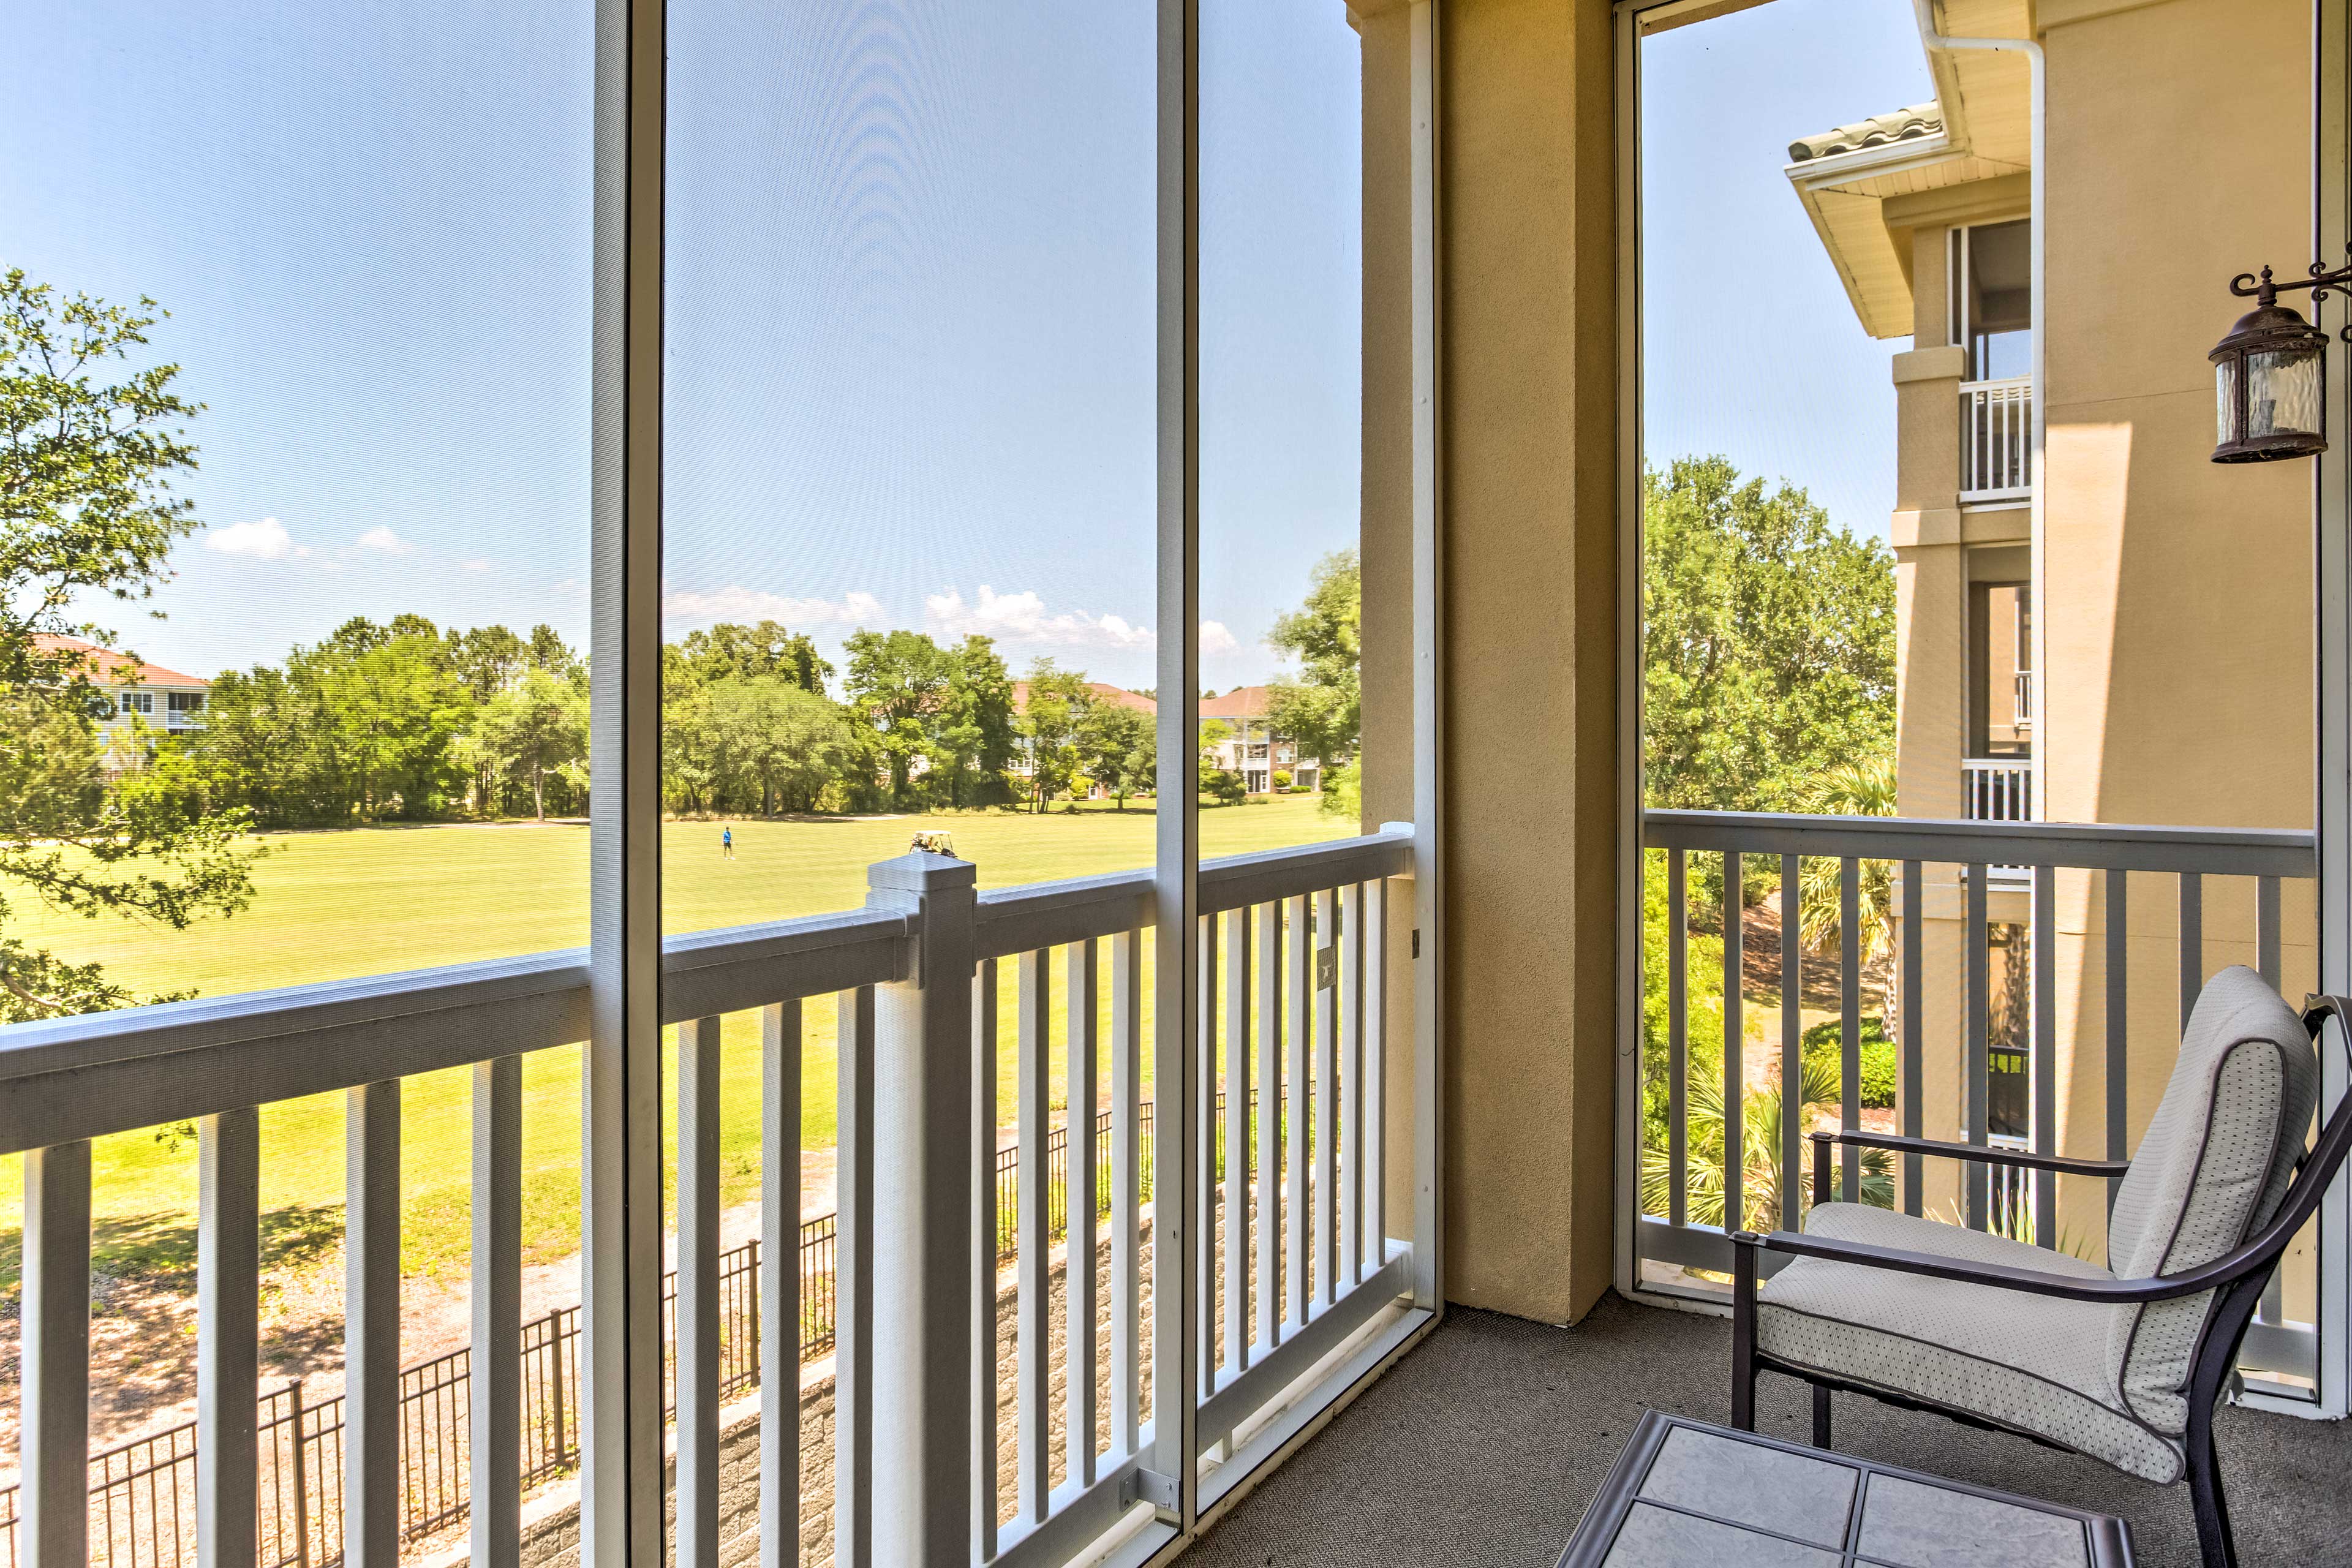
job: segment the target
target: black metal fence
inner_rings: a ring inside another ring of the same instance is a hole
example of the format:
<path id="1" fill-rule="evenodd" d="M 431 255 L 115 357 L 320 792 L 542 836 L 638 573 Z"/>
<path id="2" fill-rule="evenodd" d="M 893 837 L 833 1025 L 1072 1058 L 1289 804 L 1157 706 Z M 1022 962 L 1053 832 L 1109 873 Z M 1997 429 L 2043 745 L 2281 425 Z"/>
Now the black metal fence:
<path id="1" fill-rule="evenodd" d="M 307 1400 L 302 1379 L 264 1395 L 258 1405 L 257 1561 L 263 1568 L 337 1568 L 341 1562 L 343 1397 Z M 191 1421 L 93 1454 L 89 1459 L 90 1554 L 93 1568 L 184 1568 L 195 1563 L 196 1425 Z M 470 1350 L 460 1349 L 403 1369 L 400 1406 L 404 1540 L 419 1541 L 461 1523 L 468 1510 Z M 580 1463 L 580 1307 L 567 1305 L 529 1321 L 521 1328 L 522 1483 L 526 1489 L 560 1478 Z M 755 1237 L 720 1257 L 721 1398 L 736 1398 L 760 1384 L 759 1244 Z M 799 1235 L 802 1360 L 818 1359 L 835 1347 L 836 1216 L 829 1214 L 803 1221 Z M 1017 1251 L 1018 1149 L 1008 1145 L 996 1153 L 999 1260 Z M 1067 1134 L 1056 1128 L 1047 1143 L 1049 1231 L 1056 1240 L 1067 1234 Z M 19 1488 L 0 1488 L 0 1568 L 18 1568 Z M 675 1415 L 675 1273 L 664 1286 L 666 1388 L 669 1412 Z M 1110 1185 L 1109 1111 L 1097 1120 L 1098 1212 L 1108 1214 Z M 1140 1195 L 1150 1198 L 1152 1107 L 1140 1107 Z"/>

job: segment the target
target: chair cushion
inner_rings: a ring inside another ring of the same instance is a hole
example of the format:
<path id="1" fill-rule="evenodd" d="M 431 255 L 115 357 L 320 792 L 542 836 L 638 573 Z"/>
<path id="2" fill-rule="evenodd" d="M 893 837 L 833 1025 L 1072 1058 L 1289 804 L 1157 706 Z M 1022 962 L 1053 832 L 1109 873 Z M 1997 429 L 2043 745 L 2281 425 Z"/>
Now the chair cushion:
<path id="1" fill-rule="evenodd" d="M 2108 1347 L 2120 1309 L 1804 1258 L 1783 1268 L 1760 1290 L 1758 1348 L 1772 1359 L 1862 1385 L 1968 1412 L 2017 1431 L 2037 1435 L 2151 1480 L 2169 1483 L 2182 1473 L 2181 1449 L 2176 1437 L 2155 1430 L 2127 1409 L 2111 1372 Z M 2077 1258 L 1975 1231 L 1864 1205 L 1828 1203 L 1811 1211 L 1805 1231 L 1864 1245 L 2090 1278 L 2108 1278 L 2105 1270 Z"/>
<path id="2" fill-rule="evenodd" d="M 2177 1274 L 2210 1263 L 2240 1245 L 2273 1214 L 2291 1179 L 2317 1096 L 2316 1059 L 2307 1034 L 2294 1010 L 2250 968 L 2233 965 L 2212 976 L 2198 997 L 2167 1088 L 2118 1192 L 2108 1231 L 2108 1258 L 2118 1279 L 2141 1279 Z M 2190 1360 L 2212 1296 L 2209 1292 L 2122 1311 L 2111 1327 L 2108 1357 L 2128 1409 L 2160 1431 L 2184 1431 Z"/>

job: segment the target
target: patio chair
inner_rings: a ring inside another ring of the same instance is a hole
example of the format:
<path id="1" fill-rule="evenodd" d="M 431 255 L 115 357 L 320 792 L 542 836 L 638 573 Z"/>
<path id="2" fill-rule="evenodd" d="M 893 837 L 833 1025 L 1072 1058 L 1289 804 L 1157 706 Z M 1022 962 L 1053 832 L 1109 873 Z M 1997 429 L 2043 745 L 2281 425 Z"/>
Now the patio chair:
<path id="1" fill-rule="evenodd" d="M 2213 1441 L 2213 1414 L 2267 1279 L 2352 1148 L 2352 1095 L 2329 1118 L 2307 1153 L 2304 1142 L 2317 1095 L 2315 1044 L 2327 1016 L 2352 1028 L 2352 1000 L 2315 996 L 2301 1018 L 2254 972 L 2238 965 L 2213 976 L 2199 997 L 2164 1096 L 2133 1161 L 2089 1161 L 1857 1131 L 1813 1134 L 1815 1197 L 1825 1200 L 1832 1144 L 2120 1180 L 2108 1225 L 2109 1268 L 2005 1237 L 1869 1206 L 1817 1201 L 1801 1235 L 1735 1233 L 1732 1426 L 1753 1430 L 1756 1374 L 1769 1368 L 1812 1385 L 1814 1445 L 1830 1447 L 1830 1393 L 1839 1389 L 2026 1437 L 2163 1484 L 2188 1479 L 2206 1568 L 2234 1568 L 2236 1557 Z M 1767 1254 L 1792 1259 L 1758 1290 Z"/>

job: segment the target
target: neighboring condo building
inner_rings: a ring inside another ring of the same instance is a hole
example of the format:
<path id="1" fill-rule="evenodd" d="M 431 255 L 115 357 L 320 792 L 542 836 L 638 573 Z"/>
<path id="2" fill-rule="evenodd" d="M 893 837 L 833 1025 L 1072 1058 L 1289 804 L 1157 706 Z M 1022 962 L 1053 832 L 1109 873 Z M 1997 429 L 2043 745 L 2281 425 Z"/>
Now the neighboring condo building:
<path id="1" fill-rule="evenodd" d="M 1301 757 L 1295 742 L 1275 732 L 1270 723 L 1270 688 L 1261 685 L 1241 687 L 1201 701 L 1200 711 L 1204 727 L 1212 720 L 1223 722 L 1231 732 L 1225 740 L 1203 751 L 1204 760 L 1213 760 L 1214 766 L 1241 775 L 1248 794 L 1265 794 L 1277 787 L 1273 777 L 1277 773 L 1289 773 L 1291 788 L 1311 791 L 1320 790 L 1323 763 L 1318 757 Z"/>
<path id="2" fill-rule="evenodd" d="M 210 681 L 110 650 L 79 638 L 45 634 L 34 637 L 36 646 L 46 651 L 65 651 L 78 655 L 93 686 L 108 696 L 110 710 L 99 721 L 110 741 L 131 733 L 135 721 L 152 731 L 173 735 L 201 728 Z"/>
<path id="3" fill-rule="evenodd" d="M 1277 772 L 1290 773 L 1289 788 L 1318 792 L 1324 770 L 1323 759 L 1300 756 L 1297 743 L 1274 732 L 1269 721 L 1270 688 L 1264 685 L 1238 687 L 1223 694 L 1202 699 L 1199 711 L 1204 730 L 1212 721 L 1223 724 L 1227 734 L 1202 751 L 1203 765 L 1236 773 L 1249 794 L 1267 794 L 1278 787 L 1274 776 Z M 1154 699 L 1102 682 L 1087 683 L 1096 701 L 1115 703 L 1156 715 Z M 1026 712 L 1029 681 L 1012 683 L 1014 712 Z M 1015 773 L 1026 777 L 1032 769 L 1023 742 L 1012 763 Z M 1107 793 L 1097 784 L 1094 795 L 1100 798 Z"/>
<path id="4" fill-rule="evenodd" d="M 1894 357 L 1898 465 L 1893 520 L 1899 638 L 1898 799 L 1903 816 L 2310 829 L 2313 824 L 2312 472 L 2302 464 L 2216 467 L 2211 347 L 2249 303 L 2229 295 L 2230 279 L 2263 264 L 2300 272 L 2311 228 L 2311 8 L 2284 0 L 1928 0 L 1919 16 L 1936 99 L 1798 140 L 1786 172 L 1865 331 L 1911 344 Z M 2105 879 L 2079 870 L 2057 875 L 2054 1013 L 2059 1149 L 2105 1156 Z M 2031 1137 L 2030 885 L 1996 868 L 1990 879 L 1990 1132 Z M 1949 866 L 1927 868 L 1923 974 L 1926 1135 L 1957 1137 L 1966 1092 L 1962 879 Z M 2134 1037 L 2178 1030 L 2179 909 L 2168 877 L 2133 881 L 2126 971 Z M 2255 960 L 2255 889 L 2244 879 L 2206 879 L 2203 971 Z M 2285 882 L 2279 982 L 2291 998 L 2315 984 L 2313 884 Z M 2106 1222 L 2105 1184 L 2068 1179 L 2060 1184 L 2060 1243 L 2097 1257 Z M 2034 83 L 2024 54 L 1941 47 L 1937 37 L 2035 39 L 2046 54 L 2042 223 L 2033 211 Z M 2126 1115 L 2135 1142 L 2160 1096 L 2171 1053 L 2135 1047 Z M 2289 1319 L 2311 1317 L 2308 1256 L 2289 1267 Z M 1929 1205 L 1949 1208 L 1958 1188 L 1936 1161 L 1926 1177 Z M 2038 346 L 2033 281 L 2037 238 L 2043 257 Z"/>

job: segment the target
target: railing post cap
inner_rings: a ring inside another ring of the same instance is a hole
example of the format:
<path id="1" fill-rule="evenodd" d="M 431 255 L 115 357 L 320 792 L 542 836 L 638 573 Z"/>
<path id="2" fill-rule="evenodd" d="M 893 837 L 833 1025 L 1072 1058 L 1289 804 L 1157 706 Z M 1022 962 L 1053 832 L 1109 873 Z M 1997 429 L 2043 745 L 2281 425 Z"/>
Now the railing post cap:
<path id="1" fill-rule="evenodd" d="M 868 887 L 873 889 L 926 892 L 970 887 L 976 885 L 975 863 L 920 849 L 868 865 Z"/>

